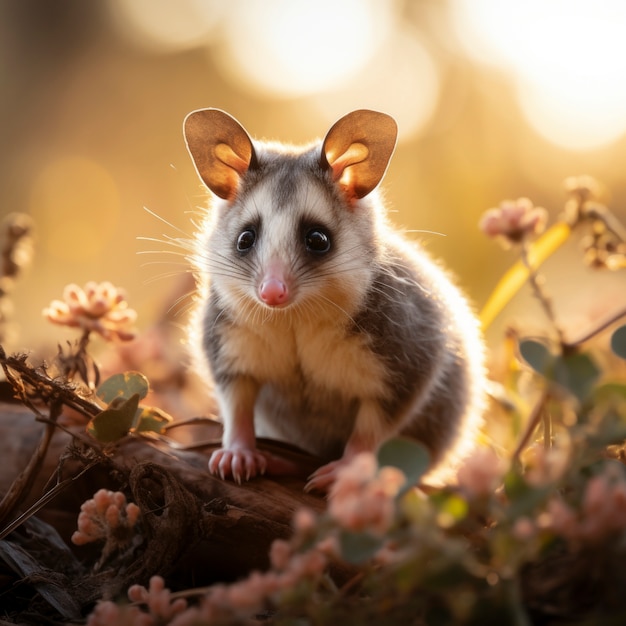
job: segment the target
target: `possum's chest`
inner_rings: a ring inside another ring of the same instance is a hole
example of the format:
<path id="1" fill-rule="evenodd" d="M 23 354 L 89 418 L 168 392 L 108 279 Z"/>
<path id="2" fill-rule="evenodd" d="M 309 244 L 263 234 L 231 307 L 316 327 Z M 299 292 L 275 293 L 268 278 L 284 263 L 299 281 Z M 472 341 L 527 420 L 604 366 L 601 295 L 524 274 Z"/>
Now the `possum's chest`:
<path id="1" fill-rule="evenodd" d="M 337 393 L 347 398 L 382 395 L 386 386 L 387 372 L 381 360 L 371 349 L 367 335 L 352 332 L 343 325 L 317 322 L 284 325 L 260 324 L 256 326 L 233 326 L 222 329 L 221 355 L 229 364 L 230 373 L 251 376 L 263 384 L 270 384 L 279 388 L 299 387 L 304 384 Z"/>

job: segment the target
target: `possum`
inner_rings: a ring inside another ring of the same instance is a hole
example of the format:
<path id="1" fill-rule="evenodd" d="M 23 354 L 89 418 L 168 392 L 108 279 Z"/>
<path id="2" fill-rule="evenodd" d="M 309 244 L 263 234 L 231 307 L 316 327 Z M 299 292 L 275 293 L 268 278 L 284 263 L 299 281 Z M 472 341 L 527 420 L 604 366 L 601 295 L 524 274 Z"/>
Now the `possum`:
<path id="1" fill-rule="evenodd" d="M 323 465 L 308 479 L 307 490 L 328 490 L 343 465 L 362 452 L 374 452 L 391 437 L 404 436 L 421 442 L 429 451 L 431 476 L 443 475 L 471 449 L 483 411 L 485 382 L 483 345 L 479 325 L 467 301 L 446 272 L 425 251 L 389 224 L 378 188 L 395 148 L 398 127 L 391 116 L 371 110 L 355 110 L 335 122 L 323 140 L 301 147 L 253 140 L 237 120 L 218 108 L 191 111 L 184 121 L 184 138 L 198 174 L 212 194 L 211 206 L 198 231 L 193 262 L 198 288 L 191 340 L 208 366 L 223 426 L 222 445 L 209 458 L 209 472 L 241 483 L 267 471 L 268 455 L 257 448 L 256 438 L 262 436 L 285 441 L 318 457 Z"/>

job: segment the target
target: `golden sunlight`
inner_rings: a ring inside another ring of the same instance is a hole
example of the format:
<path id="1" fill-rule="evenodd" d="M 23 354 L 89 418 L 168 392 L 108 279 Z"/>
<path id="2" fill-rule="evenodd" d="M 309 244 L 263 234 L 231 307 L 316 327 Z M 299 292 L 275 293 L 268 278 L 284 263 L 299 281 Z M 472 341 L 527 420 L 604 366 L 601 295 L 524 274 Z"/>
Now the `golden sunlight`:
<path id="1" fill-rule="evenodd" d="M 109 9 L 118 30 L 130 40 L 148 49 L 166 52 L 206 44 L 219 23 L 227 4 L 219 0 L 186 0 L 178 2 L 167 0 L 109 0 Z"/>
<path id="2" fill-rule="evenodd" d="M 390 113 L 398 123 L 399 140 L 405 140 L 415 137 L 426 128 L 436 109 L 440 93 L 440 79 L 436 64 L 428 50 L 422 42 L 419 32 L 405 24 L 400 24 L 372 61 L 337 87 L 316 95 L 313 102 L 328 119 L 336 118 L 353 108 L 370 108 Z"/>
<path id="3" fill-rule="evenodd" d="M 45 233 L 45 243 L 47 250 L 54 258 L 79 262 L 99 257 L 118 224 L 120 216 L 120 205 L 119 190 L 112 176 L 99 163 L 83 157 L 66 157 L 57 159 L 46 165 L 35 179 L 31 192 L 30 203 L 30 212 L 37 224 L 40 232 Z"/>
<path id="4" fill-rule="evenodd" d="M 382 43 L 386 40 L 395 20 L 397 4 L 394 0 L 379 1 L 375 0 L 319 0 L 312 2 L 297 0 L 249 0 L 237 11 L 232 9 L 226 19 L 224 46 L 216 58 L 226 75 L 238 77 L 248 88 L 252 87 L 265 94 L 287 97 L 307 95 L 331 88 L 350 78 L 378 53 Z"/>
<path id="5" fill-rule="evenodd" d="M 527 0 L 522 3 L 498 0 L 452 0 L 452 15 L 457 33 L 467 52 L 480 62 L 494 65 L 504 70 L 512 77 L 521 107 L 528 121 L 540 134 L 553 143 L 574 150 L 594 149 L 613 142 L 626 132 L 626 40 L 623 35 L 626 28 L 626 4 L 621 0 Z"/>

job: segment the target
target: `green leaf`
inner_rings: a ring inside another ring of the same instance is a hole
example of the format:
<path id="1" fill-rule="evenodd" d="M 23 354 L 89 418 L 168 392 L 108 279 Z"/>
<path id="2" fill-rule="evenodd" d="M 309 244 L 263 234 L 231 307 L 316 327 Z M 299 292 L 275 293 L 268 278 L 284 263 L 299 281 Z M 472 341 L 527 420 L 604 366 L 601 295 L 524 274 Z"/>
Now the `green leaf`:
<path id="1" fill-rule="evenodd" d="M 342 531 L 339 536 L 341 554 L 346 561 L 353 564 L 361 564 L 373 557 L 383 544 L 383 539 L 366 532 L 354 532 Z"/>
<path id="2" fill-rule="evenodd" d="M 172 417 L 163 411 L 155 407 L 140 407 L 136 422 L 135 431 L 138 432 L 152 432 L 161 433 L 166 425 L 170 423 L 173 419 Z"/>
<path id="3" fill-rule="evenodd" d="M 430 456 L 426 447 L 418 441 L 406 438 L 395 438 L 386 442 L 380 447 L 377 457 L 379 467 L 389 466 L 398 468 L 403 472 L 407 479 L 407 488 L 417 484 L 419 480 L 425 473 L 429 467 L 430 461 Z"/>
<path id="4" fill-rule="evenodd" d="M 535 487 L 528 484 L 518 472 L 514 470 L 510 470 L 504 477 L 504 484 L 505 492 L 510 502 L 507 512 L 509 519 L 516 519 L 521 516 L 532 515 L 536 509 L 545 499 L 551 490 L 551 486 L 547 486 Z"/>
<path id="5" fill-rule="evenodd" d="M 115 408 L 110 408 L 106 409 L 94 417 L 87 426 L 87 430 L 94 438 L 103 443 L 109 443 L 117 441 L 126 436 L 134 425 L 138 410 L 139 398 L 139 394 L 135 394 L 130 398 L 123 401 Z"/>
<path id="6" fill-rule="evenodd" d="M 527 363 L 538 373 L 546 377 L 550 377 L 550 372 L 556 358 L 542 342 L 531 340 L 522 340 L 519 345 L 520 354 Z"/>
<path id="7" fill-rule="evenodd" d="M 626 384 L 617 382 L 608 382 L 595 388 L 593 392 L 594 404 L 605 404 L 617 401 L 618 402 L 622 402 L 626 401 Z"/>
<path id="8" fill-rule="evenodd" d="M 581 402 L 589 396 L 601 372 L 589 354 L 576 352 L 565 356 L 553 355 L 544 343 L 534 340 L 522 340 L 519 346 L 520 354 L 530 367 L 547 379 L 557 383 L 569 391 Z"/>
<path id="9" fill-rule="evenodd" d="M 575 353 L 570 355 L 557 357 L 554 366 L 553 376 L 555 381 L 567 389 L 582 403 L 590 394 L 600 374 L 600 370 L 590 355 L 586 353 Z"/>
<path id="10" fill-rule="evenodd" d="M 626 324 L 617 329 L 613 334 L 611 338 L 611 348 L 615 354 L 623 359 L 626 359 Z"/>
<path id="11" fill-rule="evenodd" d="M 97 396 L 106 404 L 110 404 L 117 398 L 129 399 L 133 395 L 138 394 L 140 400 L 147 396 L 149 389 L 149 381 L 141 372 L 130 371 L 117 374 L 105 380 L 98 388 L 96 392 Z"/>
<path id="12" fill-rule="evenodd" d="M 466 500 L 457 494 L 451 494 L 444 499 L 439 507 L 439 515 L 444 516 L 450 520 L 450 522 L 456 523 L 462 520 L 466 517 L 469 510 L 469 506 Z"/>

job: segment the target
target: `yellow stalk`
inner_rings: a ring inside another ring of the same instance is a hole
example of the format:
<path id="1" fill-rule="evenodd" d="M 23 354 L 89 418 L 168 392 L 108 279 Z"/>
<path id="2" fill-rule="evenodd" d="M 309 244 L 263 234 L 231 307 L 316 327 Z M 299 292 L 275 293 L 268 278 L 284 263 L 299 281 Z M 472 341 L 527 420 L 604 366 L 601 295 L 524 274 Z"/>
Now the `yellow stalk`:
<path id="1" fill-rule="evenodd" d="M 483 330 L 486 330 L 493 321 L 528 279 L 529 273 L 528 268 L 519 260 L 502 277 L 489 297 L 480 314 L 480 319 Z M 530 245 L 528 257 L 530 266 L 535 270 L 566 241 L 571 233 L 571 226 L 563 222 L 558 222 L 536 241 Z"/>

